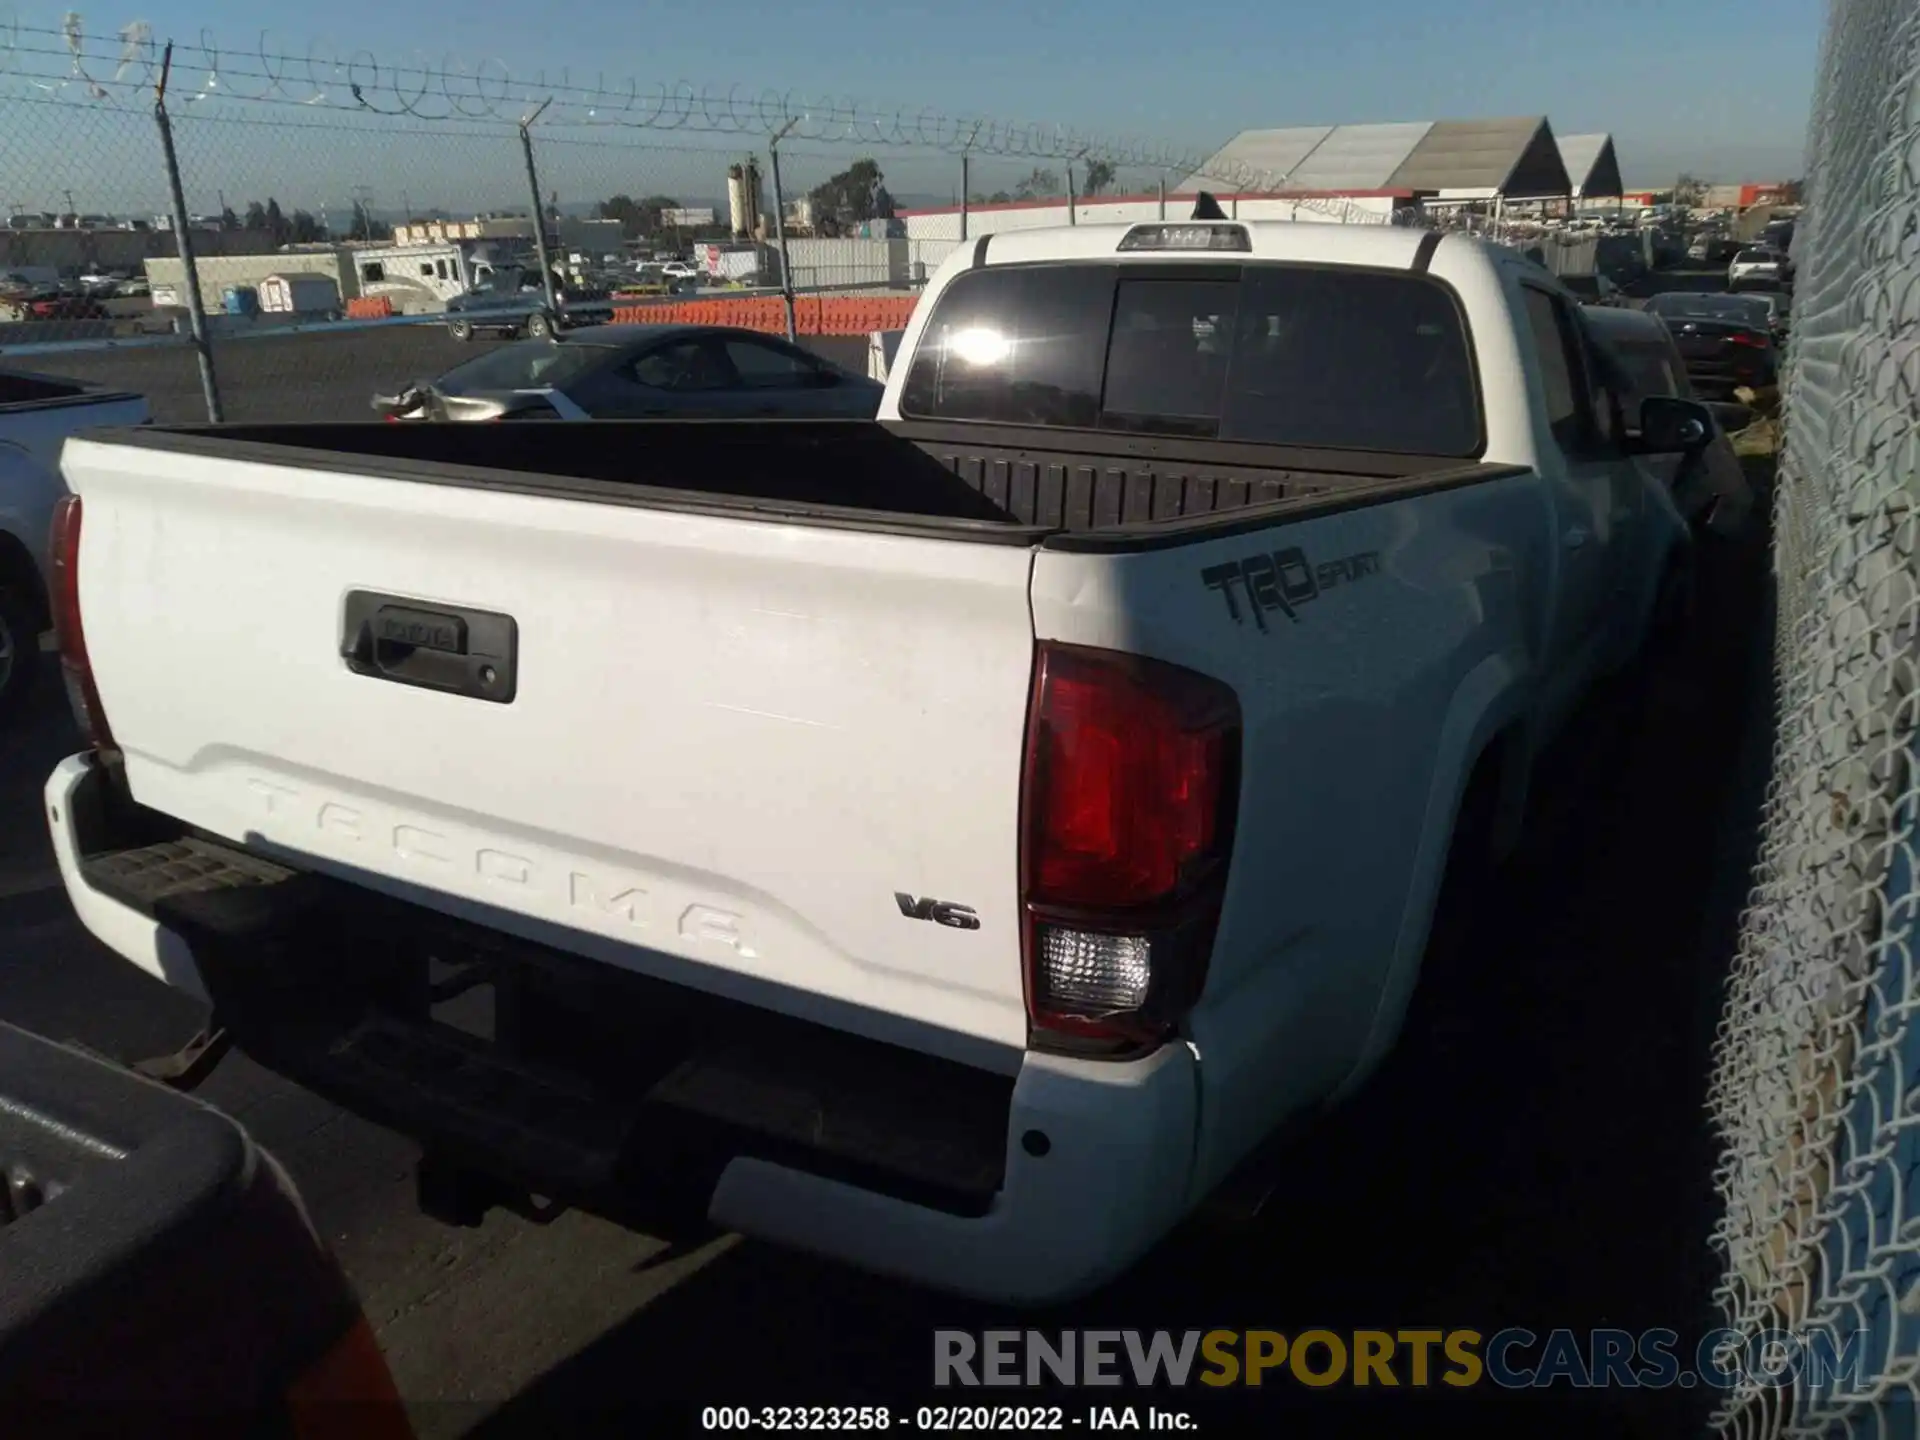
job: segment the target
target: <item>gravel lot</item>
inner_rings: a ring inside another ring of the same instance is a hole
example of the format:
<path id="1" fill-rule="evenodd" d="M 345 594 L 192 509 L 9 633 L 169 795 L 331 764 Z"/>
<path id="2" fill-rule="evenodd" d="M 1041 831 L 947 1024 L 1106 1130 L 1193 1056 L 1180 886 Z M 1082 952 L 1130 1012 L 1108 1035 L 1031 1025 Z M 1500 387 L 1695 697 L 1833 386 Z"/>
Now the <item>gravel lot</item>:
<path id="1" fill-rule="evenodd" d="M 1407 1039 L 1374 1084 L 1286 1151 L 1275 1196 L 1250 1226 L 1191 1225 L 1111 1290 L 1025 1324 L 1305 1328 L 1670 1326 L 1691 1338 L 1708 1325 L 1708 1179 L 1713 1157 L 1702 1118 L 1706 1058 L 1766 760 L 1768 605 L 1763 535 L 1710 558 L 1698 640 L 1643 713 L 1597 705 L 1552 761 L 1518 864 L 1479 919 L 1461 971 L 1423 987 Z M 1009 1318 L 759 1246 L 727 1240 L 684 1254 L 577 1213 L 542 1228 L 496 1214 L 478 1231 L 446 1230 L 412 1212 L 410 1143 L 311 1098 L 235 1054 L 199 1093 L 238 1116 L 288 1167 L 360 1290 L 423 1436 L 561 1434 L 614 1412 L 637 1433 L 688 1433 L 705 1404 L 929 1402 L 934 1327 L 984 1327 Z M 199 1025 L 194 1005 L 132 972 L 79 930 L 49 869 L 36 792 L 53 759 L 78 747 L 53 685 L 22 729 L 0 738 L 0 1018 L 130 1059 L 173 1047 Z M 1267 1386 L 1265 1390 L 1182 1398 L 1213 1433 L 1407 1434 L 1450 1431 L 1667 1436 L 1688 1423 L 1692 1392 L 1400 1392 Z M 436 330 L 260 342 L 225 347 L 234 417 L 360 419 L 369 390 L 466 354 Z M 181 352 L 65 357 L 59 368 L 146 390 L 161 419 L 197 419 L 192 363 Z"/>

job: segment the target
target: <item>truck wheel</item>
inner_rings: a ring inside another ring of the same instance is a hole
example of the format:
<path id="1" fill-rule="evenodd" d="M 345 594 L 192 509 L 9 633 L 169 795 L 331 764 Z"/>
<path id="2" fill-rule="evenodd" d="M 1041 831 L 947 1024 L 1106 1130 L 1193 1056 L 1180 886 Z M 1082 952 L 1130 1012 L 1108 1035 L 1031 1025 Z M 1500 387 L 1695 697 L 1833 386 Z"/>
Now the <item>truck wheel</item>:
<path id="1" fill-rule="evenodd" d="M 38 609 L 18 586 L 0 582 L 0 724 L 19 714 L 27 702 L 43 663 L 39 648 L 40 626 Z"/>
<path id="2" fill-rule="evenodd" d="M 542 340 L 551 338 L 554 333 L 553 319 L 543 312 L 536 312 L 526 320 L 525 332 L 528 338 Z"/>
<path id="3" fill-rule="evenodd" d="M 465 321 L 456 321 L 448 323 L 448 334 L 455 342 L 464 343 L 471 341 L 474 333 L 472 325 Z"/>

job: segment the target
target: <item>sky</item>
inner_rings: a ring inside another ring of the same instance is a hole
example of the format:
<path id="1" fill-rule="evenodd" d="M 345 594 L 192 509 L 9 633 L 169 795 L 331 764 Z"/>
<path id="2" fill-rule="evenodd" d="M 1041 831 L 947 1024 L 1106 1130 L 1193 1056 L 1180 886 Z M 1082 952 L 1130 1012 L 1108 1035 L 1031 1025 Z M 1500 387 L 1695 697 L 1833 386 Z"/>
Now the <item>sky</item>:
<path id="1" fill-rule="evenodd" d="M 89 33 L 109 35 L 128 19 L 145 19 L 157 39 L 196 43 L 204 30 L 230 55 L 257 50 L 263 26 L 275 53 L 370 51 L 390 61 L 505 65 L 518 80 L 565 71 L 575 84 L 676 83 L 860 99 L 873 105 L 1066 125 L 1091 136 L 1141 136 L 1205 155 L 1245 127 L 1546 114 L 1558 134 L 1610 131 L 1629 187 L 1667 184 L 1681 171 L 1724 182 L 1799 176 L 1824 7 L 1811 0 L 1379 0 L 1280 6 L 1267 0 L 1055 0 L 1039 5 L 1017 0 L 731 0 L 697 5 L 676 0 L 574 0 L 549 8 L 487 0 L 399 7 L 386 0 L 334 0 L 322 7 L 255 0 L 131 0 L 137 11 L 83 11 Z M 895 190 L 938 193 L 957 183 L 950 160 L 880 153 Z M 717 193 L 705 156 L 682 162 L 661 158 L 661 184 L 615 187 Z M 452 152 L 415 179 L 381 180 L 389 191 L 459 170 Z M 30 0 L 13 10 L 20 23 L 58 26 L 59 13 L 35 14 Z M 795 155 L 808 183 L 836 157 Z M 577 189 L 600 189 L 600 174 L 584 165 Z M 660 137 L 667 143 L 721 143 L 684 135 Z M 1014 179 L 989 172 L 986 189 Z"/>

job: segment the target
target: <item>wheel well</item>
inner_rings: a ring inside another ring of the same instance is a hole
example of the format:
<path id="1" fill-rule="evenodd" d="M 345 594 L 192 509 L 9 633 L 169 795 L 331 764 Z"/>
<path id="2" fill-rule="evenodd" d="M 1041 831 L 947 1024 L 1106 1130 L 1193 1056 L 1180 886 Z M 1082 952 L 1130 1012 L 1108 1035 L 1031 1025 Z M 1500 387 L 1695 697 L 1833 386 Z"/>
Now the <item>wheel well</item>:
<path id="1" fill-rule="evenodd" d="M 12 534 L 0 532 L 0 588 L 12 589 L 25 596 L 35 618 L 43 631 L 51 622 L 50 609 L 35 562 L 22 541 Z"/>

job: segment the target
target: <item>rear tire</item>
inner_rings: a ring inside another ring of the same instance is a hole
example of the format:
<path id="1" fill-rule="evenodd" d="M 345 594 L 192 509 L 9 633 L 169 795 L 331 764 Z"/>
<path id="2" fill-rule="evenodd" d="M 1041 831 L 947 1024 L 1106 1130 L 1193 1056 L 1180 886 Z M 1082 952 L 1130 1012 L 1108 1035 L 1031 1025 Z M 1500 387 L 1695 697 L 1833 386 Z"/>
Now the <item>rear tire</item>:
<path id="1" fill-rule="evenodd" d="M 10 721 L 24 709 L 44 667 L 38 643 L 42 629 L 39 609 L 18 585 L 0 582 L 0 725 Z"/>
<path id="2" fill-rule="evenodd" d="M 474 333 L 472 325 L 465 321 L 455 321 L 448 324 L 448 331 L 450 338 L 459 343 L 466 343 L 472 340 Z"/>
<path id="3" fill-rule="evenodd" d="M 525 332 L 528 339 L 543 340 L 552 338 L 555 328 L 551 317 L 543 312 L 537 312 L 526 320 Z"/>

